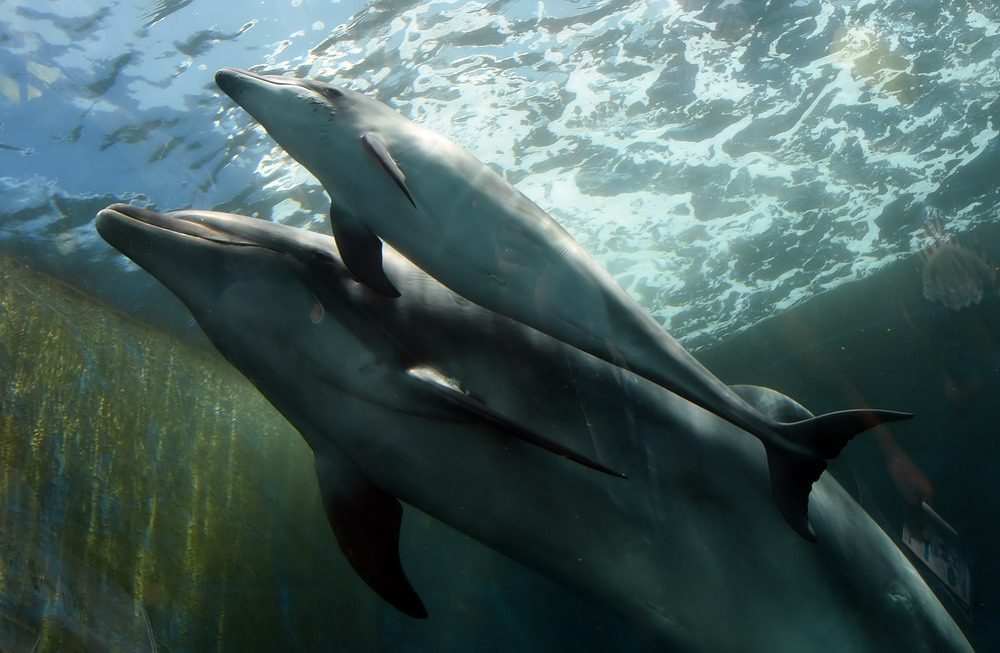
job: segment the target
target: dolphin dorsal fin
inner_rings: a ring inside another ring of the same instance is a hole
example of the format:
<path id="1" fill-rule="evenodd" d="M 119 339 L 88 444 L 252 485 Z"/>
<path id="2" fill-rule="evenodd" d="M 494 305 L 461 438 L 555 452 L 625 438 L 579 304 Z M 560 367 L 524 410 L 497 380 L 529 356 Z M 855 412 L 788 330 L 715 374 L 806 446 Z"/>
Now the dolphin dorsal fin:
<path id="1" fill-rule="evenodd" d="M 627 476 L 532 431 L 523 427 L 464 391 L 456 381 L 447 377 L 434 368 L 423 366 L 408 369 L 407 374 L 454 406 L 495 424 L 522 440 L 589 468 L 617 477 L 625 479 Z"/>
<path id="2" fill-rule="evenodd" d="M 405 176 L 389 152 L 384 140 L 378 133 L 368 132 L 361 137 L 362 144 L 367 152 L 376 159 L 386 173 L 405 195 L 413 207 L 417 208 L 415 201 L 405 182 Z"/>
<path id="3" fill-rule="evenodd" d="M 355 464 L 338 448 L 315 453 L 316 470 L 325 511 L 341 550 L 356 573 L 380 596 L 402 612 L 416 618 L 427 618 L 427 610 L 403 571 L 399 555 L 399 539 L 402 511 L 399 501 L 373 484 Z"/>
<path id="4" fill-rule="evenodd" d="M 747 403 L 755 408 L 764 415 L 778 422 L 793 422 L 808 419 L 815 416 L 810 411 L 791 398 L 773 389 L 754 385 L 731 385 L 730 388 Z"/>
<path id="5" fill-rule="evenodd" d="M 401 295 L 385 274 L 382 255 L 382 241 L 368 226 L 350 211 L 341 208 L 335 210 L 331 208 L 331 223 L 338 250 L 345 265 L 355 278 L 374 291 L 389 298 L 397 298 Z"/>

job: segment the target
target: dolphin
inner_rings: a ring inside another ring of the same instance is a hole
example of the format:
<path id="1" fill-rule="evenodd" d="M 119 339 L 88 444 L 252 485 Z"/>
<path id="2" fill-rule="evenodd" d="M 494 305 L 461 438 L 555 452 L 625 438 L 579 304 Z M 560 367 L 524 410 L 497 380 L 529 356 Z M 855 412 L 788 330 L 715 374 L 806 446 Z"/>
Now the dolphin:
<path id="1" fill-rule="evenodd" d="M 382 259 L 382 239 L 457 294 L 641 376 L 722 417 L 761 439 L 770 461 L 773 492 L 778 507 L 794 530 L 807 539 L 815 539 L 807 517 L 809 488 L 855 434 L 882 423 L 912 417 L 909 413 L 879 410 L 840 411 L 792 423 L 780 423 L 756 410 L 702 365 L 665 330 L 554 220 L 487 166 L 448 139 L 401 116 L 387 106 L 356 91 L 316 81 L 254 73 L 227 67 L 216 74 L 217 86 L 250 113 L 287 152 L 317 177 L 333 199 L 331 221 L 342 260 L 358 280 L 386 297 L 399 297 L 398 281 L 385 271 Z"/>
<path id="2" fill-rule="evenodd" d="M 321 496 L 338 543 L 355 570 L 379 594 L 405 613 L 422 618 L 428 611 L 404 573 L 399 556 L 401 502 L 422 511 L 628 619 L 664 650 L 691 652 L 856 651 L 971 652 L 963 634 L 902 552 L 828 473 L 821 476 L 810 498 L 818 544 L 803 542 L 771 507 L 766 454 L 737 427 L 652 383 L 455 294 L 387 246 L 382 264 L 402 293 L 399 299 L 384 298 L 358 282 L 345 267 L 331 237 L 255 219 L 212 212 L 184 211 L 162 214 L 128 205 L 114 205 L 98 213 L 97 228 L 103 238 L 162 282 L 184 302 L 210 340 L 296 427 L 313 450 Z M 739 393 L 773 419 L 805 419 L 810 414 L 795 402 L 769 389 L 741 388 Z"/>

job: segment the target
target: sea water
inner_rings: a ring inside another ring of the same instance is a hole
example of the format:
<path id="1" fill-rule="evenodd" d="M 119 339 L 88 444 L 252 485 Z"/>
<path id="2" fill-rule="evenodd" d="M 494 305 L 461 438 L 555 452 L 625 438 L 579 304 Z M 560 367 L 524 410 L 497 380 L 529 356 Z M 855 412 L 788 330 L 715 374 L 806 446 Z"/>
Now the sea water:
<path id="1" fill-rule="evenodd" d="M 5 509 L 20 535 L 6 549 L 4 617 L 17 626 L 1 648 L 21 642 L 114 650 L 124 642 L 181 650 L 247 650 L 247 640 L 308 650 L 324 630 L 347 650 L 453 650 L 502 639 L 513 650 L 638 646 L 623 623 L 419 514 L 407 514 L 425 542 L 422 585 L 442 608 L 428 628 L 417 628 L 378 602 L 336 601 L 332 578 L 350 578 L 317 506 L 292 525 L 286 504 L 302 494 L 317 502 L 314 486 L 274 482 L 273 455 L 239 464 L 233 452 L 249 446 L 235 411 L 261 410 L 276 431 L 251 436 L 293 459 L 303 445 L 268 406 L 232 406 L 245 384 L 235 376 L 217 396 L 202 389 L 223 383 L 204 376 L 208 346 L 185 310 L 157 282 L 109 248 L 94 232 L 93 215 L 112 201 L 130 201 L 163 210 L 193 207 L 236 212 L 316 230 L 327 230 L 329 201 L 319 184 L 213 85 L 214 70 L 226 66 L 331 80 L 373 95 L 409 117 L 442 132 L 498 171 L 573 234 L 647 310 L 726 381 L 770 385 L 817 411 L 869 405 L 917 412 L 918 418 L 885 434 L 861 435 L 832 467 L 841 481 L 901 544 L 905 529 L 926 528 L 922 500 L 958 535 L 943 553 L 968 568 L 969 594 L 914 558 L 980 651 L 998 646 L 996 441 L 993 411 L 998 384 L 997 213 L 1000 11 L 987 0 L 909 0 L 902 2 L 716 0 L 427 2 L 288 1 L 232 6 L 195 0 L 128 3 L 58 0 L 39 6 L 9 1 L 0 7 L 0 231 L 4 268 L 3 448 Z M 272 529 L 285 527 L 315 548 L 311 572 L 295 568 Z M 60 583 L 91 599 L 87 612 L 58 601 Z M 229 471 L 176 478 L 193 460 Z M 173 412 L 142 402 L 177 391 Z M 114 401 L 130 408 L 127 426 L 107 412 Z M 100 640 L 80 623 L 115 622 Z M 233 492 L 265 493 L 251 510 Z M 94 316 L 90 297 L 98 299 L 113 319 Z M 260 522 L 276 510 L 287 518 L 278 527 Z M 108 354 L 124 347 L 134 352 L 125 362 Z"/>

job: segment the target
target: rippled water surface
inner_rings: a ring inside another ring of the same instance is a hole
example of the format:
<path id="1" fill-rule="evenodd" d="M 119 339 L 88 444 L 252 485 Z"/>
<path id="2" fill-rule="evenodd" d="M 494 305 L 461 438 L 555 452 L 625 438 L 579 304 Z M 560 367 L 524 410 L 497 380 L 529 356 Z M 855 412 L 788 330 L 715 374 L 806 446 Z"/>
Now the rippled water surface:
<path id="1" fill-rule="evenodd" d="M 498 169 L 581 240 L 643 304 L 691 346 L 699 347 L 815 294 L 862 276 L 920 248 L 928 207 L 941 209 L 948 231 L 961 231 L 990 216 L 997 129 L 996 9 L 988 2 L 847 3 L 843 2 L 510 2 L 480 3 L 268 3 L 267 11 L 222 10 L 203 3 L 150 3 L 141 10 L 103 7 L 88 14 L 86 3 L 54 3 L 50 12 L 9 5 L 4 8 L 3 144 L 15 149 L 0 151 L 4 209 L 20 217 L 4 226 L 92 261 L 105 251 L 75 216 L 36 222 L 31 215 L 57 198 L 76 202 L 93 195 L 140 193 L 164 210 L 189 206 L 238 208 L 297 225 L 318 223 L 327 201 L 314 181 L 213 87 L 212 72 L 225 64 L 330 79 L 373 94 L 409 116 L 443 132 Z"/>

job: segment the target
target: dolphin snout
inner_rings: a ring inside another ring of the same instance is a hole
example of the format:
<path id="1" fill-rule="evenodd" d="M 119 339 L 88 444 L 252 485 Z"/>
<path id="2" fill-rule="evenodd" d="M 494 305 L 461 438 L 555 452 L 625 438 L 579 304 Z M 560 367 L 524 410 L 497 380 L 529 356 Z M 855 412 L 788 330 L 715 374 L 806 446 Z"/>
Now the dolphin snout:
<path id="1" fill-rule="evenodd" d="M 302 80 L 297 78 L 260 74 L 247 70 L 237 68 L 227 67 L 216 72 L 215 79 L 217 86 L 224 92 L 232 97 L 234 92 L 239 92 L 243 89 L 256 86 L 279 86 L 300 87 L 304 85 Z"/>
<path id="2" fill-rule="evenodd" d="M 227 95 L 231 97 L 237 92 L 242 80 L 249 76 L 255 77 L 253 74 L 243 70 L 234 68 L 223 68 L 216 72 L 215 77 L 215 81 L 218 87 Z"/>
<path id="3" fill-rule="evenodd" d="M 98 214 L 98 218 L 106 220 L 115 219 L 121 219 L 121 216 L 156 226 L 162 226 L 167 220 L 163 215 L 153 210 L 124 203 L 115 203 L 101 210 Z"/>

